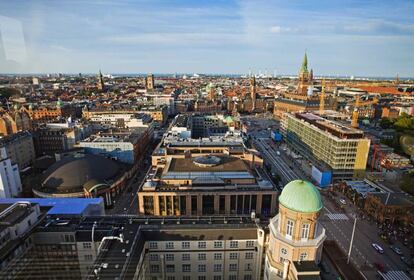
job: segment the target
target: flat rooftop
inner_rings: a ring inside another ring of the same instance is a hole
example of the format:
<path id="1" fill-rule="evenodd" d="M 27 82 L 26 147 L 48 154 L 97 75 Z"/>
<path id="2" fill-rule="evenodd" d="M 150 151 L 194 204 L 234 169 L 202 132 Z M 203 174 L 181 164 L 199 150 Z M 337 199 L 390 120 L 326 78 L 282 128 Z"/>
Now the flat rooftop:
<path id="1" fill-rule="evenodd" d="M 342 139 L 359 139 L 364 137 L 364 134 L 362 130 L 356 129 L 349 126 L 346 126 L 338 122 L 326 119 L 312 113 L 295 113 L 295 117 L 301 120 L 303 120 L 313 125 L 323 131 Z"/>
<path id="2" fill-rule="evenodd" d="M 203 167 L 198 165 L 194 163 L 194 158 L 172 158 L 171 162 L 168 169 L 168 172 L 215 172 L 238 171 L 247 171 L 248 169 L 247 165 L 241 159 L 234 157 L 226 157 L 217 157 L 221 160 L 220 163 L 214 166 Z"/>

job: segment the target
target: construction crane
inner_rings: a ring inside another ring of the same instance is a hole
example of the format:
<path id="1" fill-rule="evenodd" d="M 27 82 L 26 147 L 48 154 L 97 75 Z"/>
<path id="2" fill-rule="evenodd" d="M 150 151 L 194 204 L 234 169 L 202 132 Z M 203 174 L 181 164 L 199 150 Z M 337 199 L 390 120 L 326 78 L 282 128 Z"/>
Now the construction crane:
<path id="1" fill-rule="evenodd" d="M 359 115 L 358 110 L 360 100 L 360 96 L 358 95 L 357 94 L 354 109 L 352 115 L 352 119 L 351 126 L 354 128 L 358 128 L 358 119 Z"/>
<path id="2" fill-rule="evenodd" d="M 323 79 L 322 82 L 322 87 L 320 97 L 319 112 L 321 116 L 324 114 L 325 100 L 325 79 Z"/>

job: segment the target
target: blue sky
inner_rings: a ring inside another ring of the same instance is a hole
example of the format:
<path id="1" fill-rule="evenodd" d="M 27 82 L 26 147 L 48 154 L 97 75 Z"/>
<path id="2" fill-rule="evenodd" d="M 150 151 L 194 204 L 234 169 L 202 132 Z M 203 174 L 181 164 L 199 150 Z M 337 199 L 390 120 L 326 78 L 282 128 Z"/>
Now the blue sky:
<path id="1" fill-rule="evenodd" d="M 395 76 L 398 72 L 401 77 L 414 77 L 414 0 L 386 1 L 309 0 L 297 1 L 177 1 L 159 0 L 137 1 L 76 0 L 68 1 L 14 1 L 0 1 L 0 72 L 61 72 L 65 73 L 96 72 L 101 68 L 104 73 L 182 73 L 242 73 L 264 71 L 281 74 L 297 74 L 303 55 L 307 49 L 310 65 L 317 75 L 346 75 Z"/>

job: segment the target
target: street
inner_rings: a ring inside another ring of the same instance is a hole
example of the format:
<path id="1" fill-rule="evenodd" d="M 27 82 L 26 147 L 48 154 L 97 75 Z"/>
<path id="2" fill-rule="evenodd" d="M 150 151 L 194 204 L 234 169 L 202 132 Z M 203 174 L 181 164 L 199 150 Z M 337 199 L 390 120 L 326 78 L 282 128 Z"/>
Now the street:
<path id="1" fill-rule="evenodd" d="M 350 260 L 363 274 L 367 279 L 377 279 L 377 266 L 383 266 L 386 271 L 395 271 L 399 273 L 408 269 L 406 264 L 402 262 L 399 255 L 392 250 L 378 235 L 378 229 L 376 223 L 365 220 L 357 219 L 353 243 Z M 335 240 L 345 253 L 348 255 L 354 223 L 354 217 L 358 216 L 359 210 L 348 200 L 344 197 L 347 204 L 340 208 L 338 198 L 334 199 L 327 195 L 325 191 L 321 190 L 321 195 L 324 206 L 320 219 L 321 224 L 325 227 L 328 239 Z M 253 136 L 253 145 L 261 152 L 265 162 L 271 165 L 272 172 L 276 172 L 281 178 L 282 186 L 293 180 L 298 179 L 310 180 L 309 176 L 304 173 L 299 163 L 288 156 L 284 150 L 277 147 L 270 138 L 264 138 L 261 134 L 261 138 Z M 376 243 L 384 249 L 384 253 L 382 255 L 373 248 L 372 243 Z M 403 255 L 409 256 L 409 250 L 401 244 L 394 244 L 403 250 Z"/>

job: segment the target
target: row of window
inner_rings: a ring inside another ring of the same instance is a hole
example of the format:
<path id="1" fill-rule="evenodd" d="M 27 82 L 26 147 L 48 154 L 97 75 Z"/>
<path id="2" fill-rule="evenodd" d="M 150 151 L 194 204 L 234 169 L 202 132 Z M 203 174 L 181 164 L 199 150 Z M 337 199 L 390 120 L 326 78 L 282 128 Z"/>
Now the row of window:
<path id="1" fill-rule="evenodd" d="M 175 259 L 175 254 L 165 254 L 165 260 L 168 261 L 174 261 Z M 239 253 L 232 252 L 228 255 L 230 259 L 234 260 L 239 258 Z M 158 261 L 159 259 L 159 254 L 150 254 L 149 257 L 150 261 Z M 251 252 L 245 252 L 244 258 L 247 259 L 253 259 L 255 253 Z M 206 260 L 208 254 L 204 253 L 199 253 L 198 256 L 198 260 L 203 261 L 201 260 Z M 214 260 L 222 260 L 223 258 L 223 253 L 214 253 Z M 190 254 L 188 253 L 183 253 L 181 257 L 183 261 L 186 261 L 190 260 Z"/>
<path id="2" fill-rule="evenodd" d="M 191 272 L 191 264 L 183 264 L 181 268 L 181 271 L 176 271 L 176 266 L 173 264 L 167 264 L 165 267 L 166 272 L 169 273 L 181 272 L 185 273 L 187 272 Z M 160 267 L 161 266 L 157 264 L 154 264 L 150 265 L 150 273 L 159 273 L 161 272 Z M 199 264 L 197 268 L 197 272 L 202 273 L 206 272 L 207 270 L 207 265 L 205 264 Z M 237 263 L 230 263 L 228 266 L 229 271 L 238 271 L 239 268 Z M 214 264 L 213 269 L 214 272 L 222 272 L 223 270 L 223 265 L 221 264 Z M 244 271 L 251 271 L 253 270 L 253 266 L 250 262 L 245 265 Z"/>
<path id="3" fill-rule="evenodd" d="M 186 276 L 182 276 L 182 278 L 177 278 L 174 276 L 167 276 L 166 279 L 169 280 L 180 280 L 178 279 L 187 280 L 192 280 L 192 277 L 188 275 L 184 275 Z M 251 274 L 247 274 L 241 279 L 246 280 L 252 280 L 253 278 Z M 237 275 L 229 275 L 228 278 L 228 280 L 237 280 L 239 279 Z M 220 275 L 214 275 L 213 278 L 213 280 L 222 280 L 225 278 Z M 201 275 L 196 279 L 201 280 L 205 280 L 207 279 L 206 276 L 202 275 Z M 158 278 L 157 277 L 153 277 L 150 279 L 154 280 L 158 280 Z"/>
<path id="4" fill-rule="evenodd" d="M 221 249 L 219 248 L 224 248 L 224 241 L 214 241 L 214 248 Z M 200 249 L 205 249 L 207 246 L 207 242 L 205 241 L 198 241 L 197 247 Z M 230 248 L 239 248 L 239 241 L 230 240 Z M 181 243 L 181 249 L 189 249 L 190 247 L 190 242 L 188 241 L 184 241 L 182 242 Z M 165 244 L 165 248 L 168 249 L 175 249 L 175 243 L 173 242 L 166 242 Z M 152 249 L 158 249 L 158 243 L 154 241 L 150 241 L 152 242 L 149 242 L 149 248 Z M 254 241 L 250 240 L 245 242 L 246 248 L 250 248 L 254 247 Z"/>
<path id="5" fill-rule="evenodd" d="M 294 223 L 296 223 L 292 220 L 287 220 L 286 230 L 286 234 L 288 237 L 292 237 L 293 236 L 294 228 Z M 310 225 L 311 224 L 306 223 L 304 224 L 302 224 L 301 237 L 303 239 L 307 239 L 309 235 Z"/>

